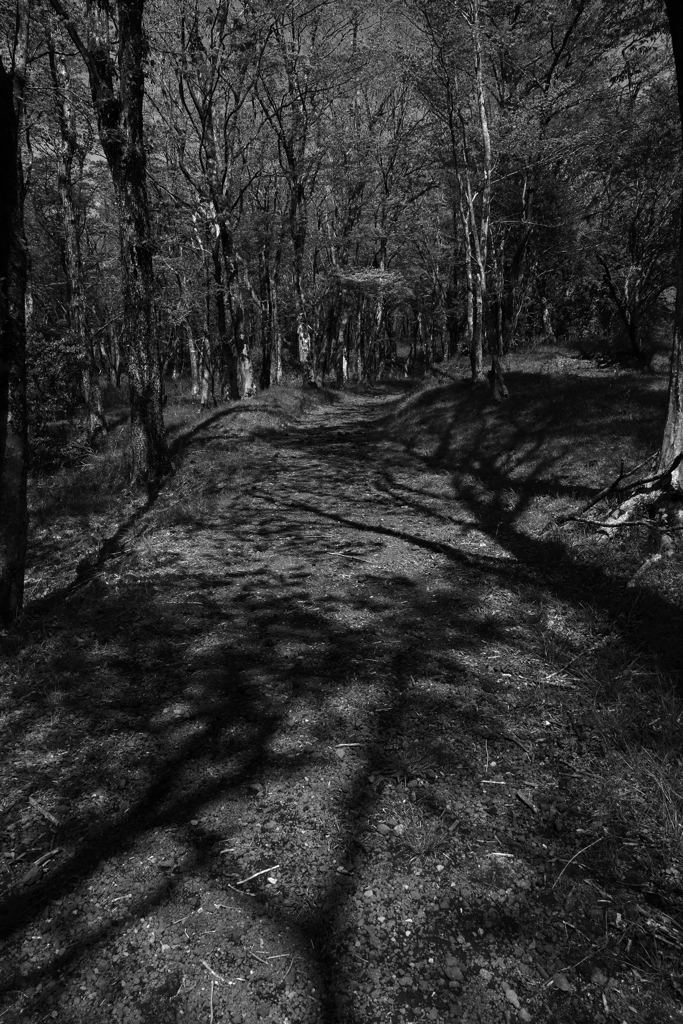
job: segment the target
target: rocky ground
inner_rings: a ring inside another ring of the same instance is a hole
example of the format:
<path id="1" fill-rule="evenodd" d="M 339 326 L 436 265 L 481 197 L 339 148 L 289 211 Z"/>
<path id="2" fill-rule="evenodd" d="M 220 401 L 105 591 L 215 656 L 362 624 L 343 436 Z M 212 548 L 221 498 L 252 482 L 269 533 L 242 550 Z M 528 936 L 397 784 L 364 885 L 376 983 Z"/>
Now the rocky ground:
<path id="1" fill-rule="evenodd" d="M 495 509 L 452 464 L 421 450 L 399 414 L 407 400 L 396 386 L 361 394 L 323 394 L 297 422 L 260 421 L 256 399 L 248 416 L 225 408 L 184 440 L 177 454 L 177 473 L 153 500 L 132 507 L 129 516 L 61 586 L 38 587 L 21 628 L 4 638 L 0 713 L 1 883 L 0 1024 L 236 1022 L 367 1024 L 371 1022 L 658 1022 L 682 1020 L 683 905 L 680 864 L 648 831 L 646 809 L 626 829 L 619 808 L 629 787 L 629 750 L 615 744 L 596 694 L 596 672 L 608 671 L 617 687 L 637 676 L 677 670 L 629 636 L 629 620 L 612 613 L 594 580 L 537 533 L 513 530 L 516 493 L 497 488 Z"/>

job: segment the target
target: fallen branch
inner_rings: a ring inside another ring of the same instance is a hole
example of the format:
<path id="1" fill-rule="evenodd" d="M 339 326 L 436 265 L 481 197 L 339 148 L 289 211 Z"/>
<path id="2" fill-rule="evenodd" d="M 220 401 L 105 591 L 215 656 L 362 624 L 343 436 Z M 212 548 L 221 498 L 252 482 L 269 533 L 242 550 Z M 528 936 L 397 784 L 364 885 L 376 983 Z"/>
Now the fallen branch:
<path id="1" fill-rule="evenodd" d="M 59 820 L 42 806 L 34 797 L 29 797 L 29 803 L 52 824 L 57 827 L 61 826 Z"/>
<path id="2" fill-rule="evenodd" d="M 606 497 L 618 492 L 619 485 L 621 481 L 630 477 L 636 473 L 645 465 L 655 459 L 657 452 L 652 455 L 648 456 L 645 460 L 629 471 L 624 471 L 624 463 L 622 459 L 619 475 L 613 482 L 604 488 L 589 502 L 581 509 L 578 515 L 582 516 L 593 507 Z M 557 520 L 558 525 L 564 525 L 566 522 L 574 520 L 575 516 L 566 516 Z M 629 489 L 627 488 L 622 488 L 620 494 Z M 637 486 L 637 485 L 629 485 L 630 487 Z"/>
<path id="3" fill-rule="evenodd" d="M 577 513 L 559 517 L 554 525 L 563 526 L 570 522 L 579 522 L 604 528 L 612 528 L 621 525 L 619 519 L 623 518 L 623 504 L 638 497 L 648 495 L 656 491 L 664 491 L 670 483 L 674 472 L 683 460 L 683 453 L 679 453 L 668 469 L 620 487 L 622 482 L 635 474 L 645 465 L 653 460 L 657 455 L 651 455 L 631 470 L 625 472 L 623 461 L 618 475 L 614 481 L 600 491 Z M 615 495 L 619 497 L 619 504 L 613 516 L 616 521 L 612 522 L 608 519 L 602 522 L 594 519 L 584 519 L 585 513 L 605 499 Z M 645 521 L 629 521 L 627 525 L 655 525 Z"/>
<path id="4" fill-rule="evenodd" d="M 579 516 L 566 516 L 564 522 L 578 522 L 588 526 L 593 526 L 601 530 L 610 529 L 626 528 L 639 525 L 661 530 L 664 532 L 671 532 L 668 528 L 661 527 L 653 520 L 638 520 L 630 519 L 624 522 L 604 520 L 584 519 Z M 683 528 L 674 528 L 674 530 L 679 530 Z"/>
<path id="5" fill-rule="evenodd" d="M 281 866 L 278 864 L 275 865 L 261 870 L 237 882 L 236 885 L 242 885 L 249 881 L 262 875 L 275 870 Z"/>

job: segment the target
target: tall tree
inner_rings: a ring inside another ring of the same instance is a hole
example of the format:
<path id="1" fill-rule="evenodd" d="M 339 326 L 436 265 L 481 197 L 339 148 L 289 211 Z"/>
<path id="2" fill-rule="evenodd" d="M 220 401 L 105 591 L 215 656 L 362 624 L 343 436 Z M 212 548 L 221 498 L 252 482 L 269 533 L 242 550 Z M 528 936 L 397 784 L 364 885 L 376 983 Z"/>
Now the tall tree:
<path id="1" fill-rule="evenodd" d="M 682 223 L 679 243 L 677 277 L 677 290 L 674 323 L 674 335 L 670 369 L 668 408 L 659 462 L 659 472 L 666 472 L 671 469 L 671 485 L 678 492 L 683 492 L 683 227 Z M 679 107 L 681 115 L 681 129 L 683 138 L 683 12 L 679 0 L 666 0 L 666 8 L 668 16 L 677 75 Z"/>
<path id="2" fill-rule="evenodd" d="M 27 528 L 27 507 L 26 492 L 27 470 L 26 384 L 25 353 L 26 337 L 25 306 L 27 275 L 27 254 L 23 218 L 23 174 L 21 152 L 21 139 L 24 111 L 30 7 L 30 0 L 17 0 L 15 8 L 15 31 L 7 68 L 0 55 L 0 135 L 3 141 L 0 147 L 0 623 L 9 624 L 22 609 Z"/>
<path id="3" fill-rule="evenodd" d="M 67 282 L 67 295 L 70 330 L 81 352 L 82 364 L 81 371 L 82 387 L 86 408 L 86 432 L 90 438 L 99 431 L 106 431 L 106 422 L 103 411 L 98 369 L 95 363 L 86 300 L 80 233 L 76 203 L 74 196 L 73 165 L 78 153 L 78 140 L 71 96 L 71 85 L 66 62 L 62 53 L 58 52 L 48 26 L 46 36 L 55 110 L 57 117 L 59 134 L 57 143 L 58 163 L 58 187 L 61 206 L 64 241 L 64 260 Z"/>
<path id="4" fill-rule="evenodd" d="M 292 250 L 293 292 L 297 340 L 297 357 L 305 379 L 314 376 L 312 331 L 304 280 L 304 261 L 307 247 L 309 204 L 315 189 L 322 158 L 321 148 L 316 145 L 315 134 L 324 110 L 330 104 L 332 91 L 329 76 L 334 50 L 339 38 L 339 29 L 332 0 L 306 2 L 302 4 L 275 5 L 272 23 L 272 48 L 257 85 L 258 99 L 277 143 L 280 166 L 288 189 L 288 219 Z"/>
<path id="5" fill-rule="evenodd" d="M 168 471 L 170 463 L 162 411 L 162 384 L 158 340 L 155 329 L 154 302 L 153 240 L 148 199 L 146 153 L 143 127 L 144 71 L 146 44 L 143 23 L 144 0 L 116 0 L 116 40 L 111 37 L 111 14 L 108 0 L 86 0 L 87 35 L 83 38 L 72 15 L 59 0 L 49 0 L 86 65 L 101 143 L 111 175 L 118 213 L 123 307 L 123 329 L 129 373 L 133 476 L 136 482 L 152 484 Z"/>

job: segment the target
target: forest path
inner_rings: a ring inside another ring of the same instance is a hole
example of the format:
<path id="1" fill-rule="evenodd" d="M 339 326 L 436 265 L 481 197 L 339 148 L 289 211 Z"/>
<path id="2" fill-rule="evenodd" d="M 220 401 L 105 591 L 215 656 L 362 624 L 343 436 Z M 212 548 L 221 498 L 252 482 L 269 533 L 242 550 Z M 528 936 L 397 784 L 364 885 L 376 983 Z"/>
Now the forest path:
<path id="1" fill-rule="evenodd" d="M 596 1020 L 608 1004 L 625 1021 L 643 1020 L 649 995 L 626 979 L 606 989 L 624 929 L 624 905 L 613 915 L 596 902 L 604 898 L 572 858 L 589 843 L 598 857 L 584 769 L 604 754 L 567 665 L 587 641 L 581 614 L 544 591 L 535 569 L 516 560 L 451 472 L 424 459 L 395 425 L 401 398 L 385 388 L 320 403 L 295 423 L 274 423 L 273 409 L 258 404 L 221 411 L 182 442 L 176 474 L 150 506 L 136 516 L 95 570 L 41 614 L 29 683 L 18 685 L 2 739 L 19 817 L 13 835 L 50 858 L 17 880 L 0 907 L 6 966 L 0 974 L 0 1005 L 28 1022 L 178 1024 L 181 1020 L 350 1024 L 435 1021 Z"/>

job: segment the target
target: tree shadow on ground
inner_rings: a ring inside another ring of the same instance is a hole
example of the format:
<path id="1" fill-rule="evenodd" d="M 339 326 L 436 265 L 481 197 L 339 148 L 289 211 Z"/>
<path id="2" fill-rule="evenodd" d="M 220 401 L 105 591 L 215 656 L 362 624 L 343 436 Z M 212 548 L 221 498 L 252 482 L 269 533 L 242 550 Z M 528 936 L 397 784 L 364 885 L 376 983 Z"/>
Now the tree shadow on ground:
<path id="1" fill-rule="evenodd" d="M 396 420 L 375 409 L 370 427 L 349 418 L 343 431 L 320 422 L 258 438 L 245 454 L 238 489 L 185 498 L 180 490 L 164 489 L 137 517 L 149 517 L 151 541 L 125 527 L 103 557 L 72 587 L 30 609 L 12 647 L 0 743 L 4 776 L 13 780 L 9 822 L 20 845 L 40 850 L 45 832 L 60 854 L 33 878 L 16 872 L 0 906 L 0 934 L 15 959 L 3 979 L 3 990 L 18 993 L 51 974 L 81 979 L 82 965 L 151 913 L 187 905 L 199 886 L 232 902 L 220 939 L 227 956 L 258 933 L 257 924 L 235 934 L 238 913 L 282 929 L 319 987 L 319 1018 L 331 1024 L 365 1019 L 347 997 L 361 969 L 349 949 L 358 898 L 339 865 L 377 871 L 376 824 L 389 806 L 414 815 L 414 827 L 392 835 L 390 869 L 402 871 L 444 845 L 452 854 L 497 848 L 503 817 L 509 846 L 530 866 L 568 848 L 548 818 L 532 827 L 498 795 L 482 796 L 483 756 L 522 772 L 533 748 L 545 750 L 550 733 L 560 754 L 547 771 L 565 774 L 575 726 L 556 704 L 551 733 L 536 720 L 538 693 L 523 680 L 548 666 L 547 638 L 536 624 L 547 593 L 580 610 L 588 595 L 605 616 L 625 665 L 633 652 L 642 657 L 645 637 L 623 618 L 624 606 L 603 572 L 568 559 L 558 544 L 519 531 L 517 505 L 503 516 L 479 487 L 463 488 L 463 470 L 490 488 L 489 469 L 505 488 L 521 469 L 506 475 L 485 448 L 486 426 L 470 428 L 471 443 L 448 447 L 421 455 L 409 439 L 396 441 Z M 466 911 L 473 937 L 481 923 L 532 935 L 537 925 L 532 892 L 519 899 L 513 920 L 495 908 L 493 879 L 475 864 L 477 892 Z M 217 415 L 205 434 L 195 433 L 186 451 L 205 454 L 217 479 L 235 467 L 224 415 Z M 69 901 L 106 882 L 107 870 L 132 892 L 132 900 L 100 907 L 97 918 L 72 919 Z M 425 948 L 465 927 L 456 906 L 468 900 L 458 891 L 436 904 L 425 929 Z M 53 914 L 58 941 L 33 961 L 23 954 L 29 934 Z M 183 853 L 172 868 L 133 869 L 166 843 L 169 830 Z M 569 631 L 555 638 L 555 662 L 582 656 L 583 635 Z M 674 674 L 677 651 L 649 636 L 653 664 Z M 464 797 L 456 810 L 437 784 L 422 785 L 428 773 L 451 778 Z M 278 862 L 286 867 L 279 887 L 260 876 L 240 889 L 241 880 Z M 451 519 L 440 481 L 450 486 L 454 473 L 461 510 Z M 579 793 L 561 814 L 567 827 L 586 813 Z M 674 623 L 675 609 L 662 600 L 653 610 L 663 628 Z M 515 667 L 516 697 L 491 660 Z M 32 994 L 27 1012 L 49 1011 L 41 993 Z M 310 811 L 288 802 L 289 794 L 309 793 Z M 514 605 L 492 606 L 492 595 L 517 593 Z M 474 530 L 493 543 L 484 551 L 468 543 Z M 553 465 L 532 452 L 552 487 Z M 310 815 L 306 849 L 294 834 Z M 59 824 L 51 824 L 29 801 L 32 796 Z M 272 985 L 267 997 L 282 1006 L 283 991 Z M 429 397 L 419 396 L 419 416 L 429 415 Z M 464 528 L 467 545 L 453 539 L 453 527 Z M 408 799 L 410 781 L 419 781 L 414 805 Z M 188 490 L 196 491 L 197 475 L 188 476 Z M 411 479 L 410 502 L 400 483 Z"/>

